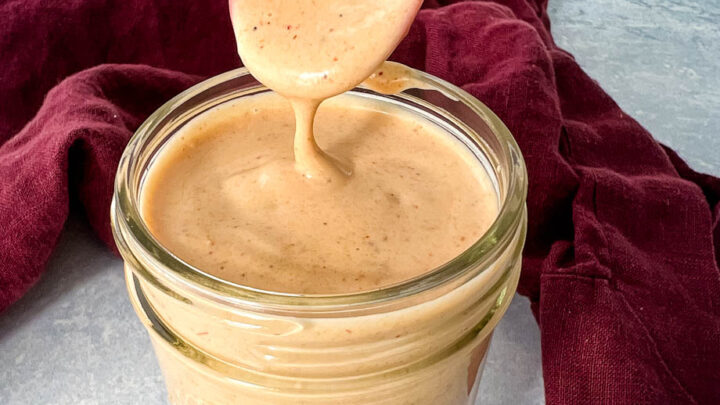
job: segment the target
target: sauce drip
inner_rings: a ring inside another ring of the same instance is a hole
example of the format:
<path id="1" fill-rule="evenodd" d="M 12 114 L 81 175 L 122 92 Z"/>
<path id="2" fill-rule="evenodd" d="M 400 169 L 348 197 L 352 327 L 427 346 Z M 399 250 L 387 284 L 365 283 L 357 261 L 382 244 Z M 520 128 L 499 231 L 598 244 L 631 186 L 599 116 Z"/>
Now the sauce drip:
<path id="1" fill-rule="evenodd" d="M 291 100 L 296 118 L 296 129 L 294 147 L 296 168 L 305 177 L 318 179 L 322 182 L 340 182 L 351 173 L 349 164 L 344 165 L 323 152 L 317 145 L 313 132 L 314 115 L 323 100 L 351 89 L 366 79 L 384 62 L 406 34 L 423 0 L 387 0 L 382 2 L 363 0 L 330 1 L 324 0 L 298 0 L 290 2 L 282 0 L 230 0 L 230 12 L 240 57 L 253 76 L 269 88 Z"/>

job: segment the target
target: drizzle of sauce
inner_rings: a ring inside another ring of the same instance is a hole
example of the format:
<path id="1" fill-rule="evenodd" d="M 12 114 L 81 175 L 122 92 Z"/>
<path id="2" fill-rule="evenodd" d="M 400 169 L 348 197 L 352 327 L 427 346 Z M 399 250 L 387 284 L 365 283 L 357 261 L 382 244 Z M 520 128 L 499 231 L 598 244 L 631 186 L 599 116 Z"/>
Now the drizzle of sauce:
<path id="1" fill-rule="evenodd" d="M 406 34 L 423 0 L 387 0 L 382 2 L 363 0 L 332 1 L 320 0 L 298 0 L 290 2 L 282 0 L 230 0 L 230 13 L 241 59 L 253 76 L 269 88 L 291 100 L 296 118 L 296 130 L 294 146 L 296 167 L 301 174 L 310 179 L 318 179 L 322 182 L 342 182 L 342 177 L 351 175 L 350 165 L 339 162 L 320 149 L 314 139 L 313 124 L 316 111 L 322 101 L 351 89 L 367 79 L 389 56 Z M 400 69 L 392 67 L 391 71 L 400 73 Z"/>

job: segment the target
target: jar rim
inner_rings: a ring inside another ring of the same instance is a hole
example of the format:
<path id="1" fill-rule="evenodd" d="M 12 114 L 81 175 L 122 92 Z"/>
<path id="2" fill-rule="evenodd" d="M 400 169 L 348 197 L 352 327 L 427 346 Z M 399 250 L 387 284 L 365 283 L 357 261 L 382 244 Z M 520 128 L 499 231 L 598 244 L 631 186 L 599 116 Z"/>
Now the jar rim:
<path id="1" fill-rule="evenodd" d="M 116 243 L 124 259 L 131 263 L 149 279 L 156 282 L 158 276 L 192 290 L 199 295 L 220 303 L 259 306 L 277 306 L 285 308 L 331 308 L 378 304 L 411 296 L 445 285 L 474 270 L 479 274 L 489 267 L 511 241 L 516 229 L 523 222 L 527 187 L 527 175 L 524 161 L 517 144 L 507 127 L 487 106 L 461 88 L 422 71 L 411 69 L 415 78 L 423 85 L 422 90 L 435 90 L 454 100 L 461 102 L 486 123 L 496 138 L 507 160 L 507 187 L 497 216 L 488 230 L 467 249 L 446 263 L 415 277 L 373 290 L 334 294 L 302 294 L 265 290 L 228 281 L 209 274 L 177 257 L 160 243 L 149 230 L 139 210 L 138 193 L 132 185 L 133 162 L 139 155 L 144 144 L 170 114 L 199 94 L 221 84 L 250 74 L 246 68 L 238 68 L 207 79 L 185 90 L 160 107 L 142 123 L 128 143 L 118 165 L 111 210 L 111 225 Z M 143 263 L 149 263 L 162 274 L 149 272 Z"/>

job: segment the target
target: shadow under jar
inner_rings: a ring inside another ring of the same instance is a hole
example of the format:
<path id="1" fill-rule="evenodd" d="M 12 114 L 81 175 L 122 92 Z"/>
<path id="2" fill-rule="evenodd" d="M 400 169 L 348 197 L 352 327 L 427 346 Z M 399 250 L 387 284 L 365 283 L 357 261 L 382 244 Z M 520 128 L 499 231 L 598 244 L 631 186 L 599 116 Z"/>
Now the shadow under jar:
<path id="1" fill-rule="evenodd" d="M 260 290 L 219 279 L 187 264 L 165 248 L 152 236 L 140 213 L 140 195 L 148 169 L 167 141 L 186 123 L 218 104 L 268 91 L 242 68 L 212 78 L 190 88 L 161 107 L 141 126 L 131 140 L 119 164 L 111 213 L 114 236 L 125 263 L 126 280 L 133 307 L 149 331 L 173 404 L 375 404 L 462 405 L 475 403 L 485 357 L 493 331 L 513 297 L 520 273 L 521 253 L 525 237 L 527 177 L 521 153 L 508 130 L 488 108 L 458 87 L 418 71 L 424 89 L 412 89 L 393 95 L 382 95 L 361 87 L 349 93 L 398 106 L 440 127 L 467 147 L 485 168 L 496 189 L 500 210 L 491 228 L 467 250 L 443 266 L 401 283 L 366 292 L 330 295 L 301 295 Z"/>

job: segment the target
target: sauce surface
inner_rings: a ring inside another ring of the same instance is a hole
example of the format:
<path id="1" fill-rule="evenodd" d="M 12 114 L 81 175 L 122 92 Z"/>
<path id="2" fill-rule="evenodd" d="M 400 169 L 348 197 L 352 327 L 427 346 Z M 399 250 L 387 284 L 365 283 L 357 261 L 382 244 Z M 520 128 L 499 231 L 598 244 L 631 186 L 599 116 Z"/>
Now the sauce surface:
<path id="1" fill-rule="evenodd" d="M 419 119 L 397 107 L 351 95 L 338 96 L 321 105 L 314 131 L 322 148 L 343 161 L 352 163 L 353 175 L 344 183 L 320 182 L 297 174 L 293 164 L 292 143 L 295 124 L 290 103 L 274 93 L 265 93 L 226 103 L 197 117 L 179 131 L 161 153 L 148 174 L 142 196 L 143 215 L 154 235 L 171 251 L 194 266 L 223 279 L 267 290 L 297 293 L 342 293 L 370 290 L 407 280 L 443 264 L 465 250 L 485 232 L 497 215 L 497 195 L 484 169 L 463 145 L 434 124 Z"/>

